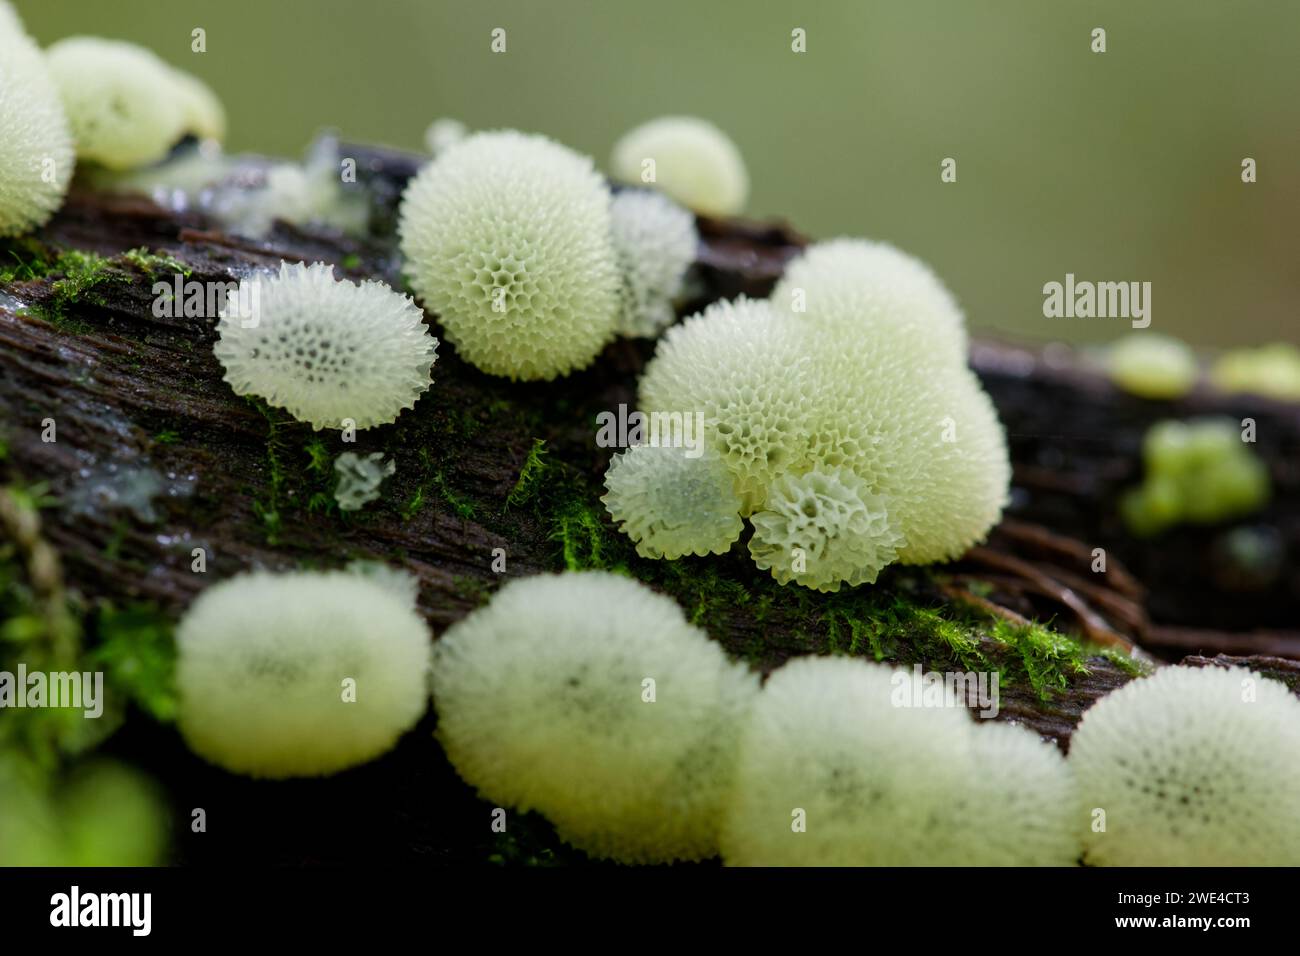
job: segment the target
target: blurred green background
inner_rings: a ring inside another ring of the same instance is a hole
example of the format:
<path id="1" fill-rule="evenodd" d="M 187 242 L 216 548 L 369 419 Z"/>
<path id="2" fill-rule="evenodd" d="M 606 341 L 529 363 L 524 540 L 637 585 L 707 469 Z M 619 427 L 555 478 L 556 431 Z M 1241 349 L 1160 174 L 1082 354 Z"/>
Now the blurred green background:
<path id="1" fill-rule="evenodd" d="M 212 84 L 231 114 L 229 148 L 297 156 L 317 129 L 334 126 L 347 138 L 418 148 L 430 120 L 451 115 L 475 128 L 507 126 L 544 132 L 604 162 L 617 135 L 645 118 L 688 112 L 712 119 L 738 141 L 752 174 L 751 214 L 783 216 L 815 238 L 847 233 L 890 240 L 928 260 L 960 297 L 976 330 L 994 336 L 1103 342 L 1128 330 L 1123 319 L 1044 319 L 1041 286 L 1072 271 L 1078 279 L 1152 281 L 1153 328 L 1211 347 L 1300 338 L 1300 179 L 1300 3 L 1278 0 L 1107 0 L 1103 2 L 1008 2 L 689 0 L 367 0 L 15 0 L 31 31 L 43 44 L 78 32 L 137 41 Z M 1239 164 L 1246 155 L 1259 161 L 1258 183 L 1243 185 Z M 940 183 L 942 158 L 957 159 L 958 182 Z M 507 53 L 489 52 L 493 27 L 507 29 Z M 1090 31 L 1107 29 L 1107 53 L 1090 52 Z M 791 53 L 791 29 L 807 31 L 807 53 Z M 194 27 L 207 31 L 207 53 L 189 50 Z"/>

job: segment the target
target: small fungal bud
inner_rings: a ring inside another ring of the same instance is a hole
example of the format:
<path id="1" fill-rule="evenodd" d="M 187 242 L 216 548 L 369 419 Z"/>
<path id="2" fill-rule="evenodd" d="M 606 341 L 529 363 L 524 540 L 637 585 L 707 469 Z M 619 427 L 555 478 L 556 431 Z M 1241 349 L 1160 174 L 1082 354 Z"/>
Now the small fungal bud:
<path id="1" fill-rule="evenodd" d="M 740 534 L 744 524 L 739 516 L 741 501 L 735 493 L 729 471 L 717 456 L 707 454 L 696 458 L 687 457 L 685 449 L 665 446 L 637 445 L 612 458 L 604 480 L 608 492 L 601 498 L 612 518 L 636 544 L 637 551 L 642 557 L 675 559 L 687 554 L 725 553 Z"/>
<path id="2" fill-rule="evenodd" d="M 803 314 L 806 319 L 833 333 L 844 336 L 898 335 L 909 328 L 925 339 L 930 347 L 964 366 L 968 341 L 963 314 L 951 292 L 925 263 L 887 243 L 846 237 L 814 244 L 788 264 L 770 299 L 776 308 Z"/>
<path id="3" fill-rule="evenodd" d="M 130 43 L 77 35 L 58 41 L 47 50 L 47 60 L 60 92 L 70 123 L 78 157 L 119 171 L 161 160 L 185 133 L 186 109 L 174 83 L 174 71 L 150 51 Z"/>
<path id="4" fill-rule="evenodd" d="M 732 215 L 742 211 L 748 198 L 749 178 L 740 152 L 730 138 L 710 122 L 696 117 L 670 116 L 650 121 L 629 131 L 616 143 L 611 156 L 611 171 L 614 179 L 638 185 L 652 185 L 694 211 L 712 216 Z M 648 169 L 653 169 L 653 179 L 646 178 Z"/>
<path id="5" fill-rule="evenodd" d="M 220 100 L 208 85 L 193 75 L 175 68 L 169 68 L 173 91 L 181 106 L 183 130 L 199 138 L 222 142 L 225 137 L 227 121 L 224 108 Z"/>
<path id="6" fill-rule="evenodd" d="M 746 515 L 761 506 L 770 484 L 781 474 L 804 463 L 808 447 L 816 375 L 800 325 L 791 318 L 774 312 L 767 301 L 740 298 L 733 302 L 721 301 L 670 329 L 662 337 L 640 383 L 639 399 L 642 412 L 700 412 L 704 415 L 706 447 L 716 450 L 731 472 Z"/>
<path id="7" fill-rule="evenodd" d="M 450 628 L 434 647 L 433 696 L 438 715 L 437 735 L 458 773 L 492 804 L 539 811 L 552 821 L 562 838 L 590 854 L 631 863 L 702 859 L 716 854 L 721 809 L 730 788 L 741 718 L 757 691 L 757 678 L 726 658 L 720 647 L 687 621 L 676 603 L 635 581 L 602 571 L 518 579 L 503 586 L 488 604 Z M 653 702 L 646 702 L 646 686 L 653 687 Z"/>
<path id="8" fill-rule="evenodd" d="M 17 747 L 0 756 L 0 866 L 126 867 L 159 865 L 167 844 L 169 812 L 155 782 L 125 765 L 96 758 L 77 766 L 68 778 L 58 778 L 56 787 L 47 774 L 37 771 Z M 0 29 L 4 28 L 3 9 L 0 5 Z"/>
<path id="9" fill-rule="evenodd" d="M 447 338 L 463 358 L 485 372 L 514 379 L 549 380 L 589 365 L 615 333 L 619 315 L 619 276 L 610 234 L 610 192 L 588 159 L 546 138 L 508 130 L 474 134 L 438 156 L 410 182 L 401 202 L 399 228 L 405 271 L 416 293 L 439 318 Z"/>
<path id="10" fill-rule="evenodd" d="M 819 591 L 836 592 L 844 584 L 874 583 L 881 569 L 892 562 L 904 540 L 889 518 L 887 500 L 871 492 L 867 482 L 846 468 L 823 471 L 816 469 L 798 477 L 788 474 L 778 479 L 767 493 L 763 510 L 750 517 L 755 530 L 748 546 L 756 564 L 783 584 L 793 581 Z M 790 557 L 798 547 L 805 555 L 802 569 L 795 566 Z"/>
<path id="11" fill-rule="evenodd" d="M 396 464 L 392 461 L 385 462 L 383 452 L 378 452 L 362 457 L 353 452 L 344 452 L 335 460 L 334 467 L 338 479 L 334 495 L 340 511 L 357 511 L 380 496 L 379 487 L 383 480 L 395 472 Z"/>
<path id="12" fill-rule="evenodd" d="M 1119 511 L 1130 531 L 1139 536 L 1152 536 L 1180 523 L 1212 524 L 1248 515 L 1266 505 L 1272 491 L 1267 465 L 1243 443 L 1237 426 L 1231 419 L 1205 419 L 1188 422 L 1166 421 L 1153 425 L 1144 439 L 1143 454 L 1145 473 L 1142 485 L 1129 489 L 1120 500 Z"/>
<path id="13" fill-rule="evenodd" d="M 1300 349 L 1289 343 L 1278 342 L 1254 348 L 1237 349 L 1226 352 L 1215 361 L 1210 372 L 1211 382 L 1221 390 L 1232 393 L 1243 392 L 1266 396 L 1283 401 L 1300 401 Z"/>
<path id="14" fill-rule="evenodd" d="M 1099 700 L 1084 715 L 1071 741 L 1069 759 L 1086 808 L 1102 808 L 1107 816 L 1104 833 L 1083 827 L 1087 864 L 1117 866 L 1300 866 L 1300 701 L 1282 684 L 1240 668 L 1170 666 L 1126 685 Z"/>
<path id="15" fill-rule="evenodd" d="M 1199 375 L 1199 367 L 1193 350 L 1178 339 L 1153 333 L 1142 332 L 1128 335 L 1110 348 L 1107 358 L 1109 376 L 1116 386 L 1136 396 L 1151 399 L 1174 399 L 1184 396 L 1193 389 Z"/>
<path id="16" fill-rule="evenodd" d="M 0 3 L 0 237 L 23 234 L 44 224 L 63 202 L 74 167 L 74 155 L 71 134 L 56 85 L 41 52 L 23 30 L 15 13 L 6 5 Z"/>
<path id="17" fill-rule="evenodd" d="M 698 243 L 693 215 L 660 193 L 638 190 L 624 190 L 615 196 L 611 205 L 612 238 L 623 280 L 620 334 L 627 336 L 655 337 L 676 318 L 673 302 L 681 294 L 687 270 L 694 260 Z"/>
<path id="18" fill-rule="evenodd" d="M 170 813 L 159 787 L 154 781 L 126 765 L 99 760 L 78 769 L 61 791 L 57 805 L 69 857 L 65 865 L 81 867 L 118 866 L 158 866 L 168 845 Z"/>
<path id="19" fill-rule="evenodd" d="M 462 122 L 453 118 L 444 117 L 436 120 L 428 127 L 424 135 L 424 141 L 427 148 L 432 155 L 436 157 L 452 146 L 466 138 L 469 133 L 468 127 Z"/>
<path id="20" fill-rule="evenodd" d="M 358 284 L 333 278 L 333 266 L 282 263 L 278 275 L 249 277 L 230 293 L 218 326 L 219 339 L 213 351 L 226 369 L 225 379 L 239 395 L 255 394 L 317 428 L 342 428 L 348 419 L 359 429 L 392 422 L 429 387 L 438 342 L 424 325 L 422 312 L 409 297 L 398 294 L 382 282 L 367 280 Z"/>
<path id="21" fill-rule="evenodd" d="M 429 632 L 407 598 L 392 588 L 355 572 L 250 573 L 224 581 L 204 591 L 187 611 L 177 631 L 178 724 L 187 743 L 198 755 L 232 772 L 271 778 L 325 775 L 368 761 L 388 750 L 426 711 Z M 356 698 L 345 702 L 340 690 L 345 680 L 352 680 Z"/>

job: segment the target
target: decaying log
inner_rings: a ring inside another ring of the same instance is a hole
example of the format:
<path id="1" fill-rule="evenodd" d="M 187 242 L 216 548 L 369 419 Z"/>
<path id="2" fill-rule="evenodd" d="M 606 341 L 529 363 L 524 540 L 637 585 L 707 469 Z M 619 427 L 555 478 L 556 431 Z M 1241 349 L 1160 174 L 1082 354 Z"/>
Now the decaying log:
<path id="1" fill-rule="evenodd" d="M 0 465 L 4 482 L 45 483 L 60 503 L 42 514 L 44 538 L 60 553 L 68 587 L 90 600 L 146 601 L 176 616 L 207 583 L 251 567 L 279 568 L 369 558 L 398 563 L 419 578 L 421 610 L 437 633 L 479 604 L 502 577 L 491 570 L 494 549 L 505 549 L 510 577 L 563 568 L 574 549 L 600 549 L 602 539 L 552 507 L 563 496 L 596 504 L 609 453 L 593 443 L 595 414 L 635 403 L 635 381 L 653 345 L 625 340 L 611 345 L 591 369 L 552 384 L 514 384 L 482 374 L 442 347 L 430 391 L 395 424 L 362 432 L 351 446 L 231 392 L 211 351 L 215 318 L 155 316 L 153 261 L 116 257 L 85 286 L 70 289 L 58 272 L 0 286 L 0 425 L 7 453 Z M 1045 620 L 1114 647 L 1140 646 L 1172 660 L 1189 651 L 1294 654 L 1300 575 L 1300 409 L 1201 393 L 1173 406 L 1142 402 L 1119 393 L 1069 355 L 978 343 L 972 358 L 1008 427 L 1016 474 L 1013 507 L 988 543 L 932 578 L 888 571 L 878 586 L 932 602 L 955 601 L 1006 621 Z M 489 834 L 442 822 L 484 812 L 432 743 L 429 719 L 390 756 L 332 779 L 327 806 L 314 798 L 316 782 L 264 784 L 223 775 L 189 755 L 169 728 L 133 721 L 109 746 L 156 772 L 180 806 L 202 806 L 227 829 L 207 842 L 183 834 L 182 859 L 255 857 L 296 862 L 378 859 L 481 861 L 502 850 Z M 1255 416 L 1277 491 L 1261 522 L 1277 529 L 1283 569 L 1238 601 L 1222 589 L 1243 583 L 1209 561 L 1219 531 L 1179 531 L 1152 543 L 1131 540 L 1114 517 L 1117 494 L 1140 476 L 1137 454 L 1144 428 L 1160 417 L 1215 412 Z M 216 282 L 285 260 L 334 262 L 339 276 L 380 278 L 403 288 L 391 233 L 396 199 L 420 158 L 381 149 L 350 147 L 371 197 L 375 235 L 365 240 L 281 224 L 262 242 L 230 236 L 198 212 L 166 210 L 143 198 L 78 190 L 36 241 L 51 255 L 70 248 L 115 257 L 140 247 L 183 263 L 190 280 Z M 731 651 L 765 672 L 793 655 L 829 650 L 825 628 L 808 621 L 807 606 L 780 589 L 761 613 L 726 587 L 751 587 L 757 573 L 741 553 L 686 561 L 654 579 Z M 735 294 L 765 295 L 804 239 L 781 225 L 701 219 L 702 242 L 687 310 Z M 1065 744 L 1083 709 L 1132 676 L 1111 659 L 1097 655 L 1064 688 L 1046 695 L 1024 684 L 1001 687 L 1001 713 Z M 334 477 L 304 450 L 316 440 L 326 454 L 384 452 L 398 465 L 380 501 L 353 515 L 328 507 Z M 544 476 L 532 487 L 520 475 L 540 450 Z M 1170 636 L 1189 626 L 1223 629 L 1219 636 Z M 208 555 L 205 575 L 191 570 L 194 547 Z M 1092 570 L 1096 546 L 1108 552 L 1107 573 Z M 57 425 L 57 442 L 41 440 L 48 418 Z M 1266 628 L 1276 637 L 1256 640 L 1246 632 Z"/>

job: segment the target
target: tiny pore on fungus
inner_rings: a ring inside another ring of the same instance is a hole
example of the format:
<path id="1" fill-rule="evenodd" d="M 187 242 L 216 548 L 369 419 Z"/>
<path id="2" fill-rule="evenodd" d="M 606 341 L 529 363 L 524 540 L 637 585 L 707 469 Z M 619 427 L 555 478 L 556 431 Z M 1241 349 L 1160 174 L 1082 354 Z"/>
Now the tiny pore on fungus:
<path id="1" fill-rule="evenodd" d="M 63 202 L 74 167 L 74 154 L 71 134 L 56 85 L 41 52 L 23 30 L 18 18 L 7 5 L 0 4 L 0 171 L 0 236 L 19 235 L 44 224 Z"/>
<path id="2" fill-rule="evenodd" d="M 733 215 L 742 210 L 748 197 L 749 177 L 740 152 L 732 140 L 712 123 L 697 117 L 667 116 L 647 122 L 627 132 L 613 147 L 610 165 L 613 178 L 628 183 L 653 186 L 694 211 L 714 216 Z"/>
<path id="3" fill-rule="evenodd" d="M 282 263 L 278 275 L 246 278 L 229 295 L 218 326 L 219 339 L 213 351 L 226 370 L 225 378 L 239 395 L 255 394 L 317 428 L 365 428 L 392 422 L 429 387 L 438 343 L 423 323 L 423 314 L 409 297 L 398 294 L 382 282 L 367 280 L 359 284 L 333 278 L 333 266 Z"/>
<path id="4" fill-rule="evenodd" d="M 1069 762 L 1077 779 L 1086 815 L 1079 828 L 1086 845 L 1085 862 L 1099 866 L 1300 866 L 1300 702 L 1285 685 L 1240 668 L 1170 666 L 1126 685 L 1097 701 L 1084 715 L 1071 740 Z"/>
<path id="5" fill-rule="evenodd" d="M 186 612 L 177 631 L 178 724 L 188 745 L 203 758 L 235 773 L 274 778 L 326 775 L 369 760 L 388 750 L 426 711 L 430 632 L 405 595 L 358 572 L 248 573 L 205 589 Z"/>
<path id="6" fill-rule="evenodd" d="M 730 785 L 740 718 L 757 691 L 757 679 L 725 656 L 720 647 L 687 621 L 675 602 L 630 579 L 601 571 L 519 579 L 502 586 L 489 603 L 450 628 L 434 646 L 433 696 L 438 715 L 438 737 L 459 774 L 488 800 L 545 814 L 565 840 L 593 855 L 631 863 L 701 859 L 716 854 L 722 804 Z"/>
<path id="7" fill-rule="evenodd" d="M 446 336 L 461 357 L 485 372 L 517 379 L 548 380 L 588 366 L 615 334 L 620 313 L 619 276 L 611 235 L 609 190 L 588 159 L 544 137 L 509 130 L 474 134 L 444 150 L 410 182 L 401 201 L 399 231 L 405 271 L 417 295 L 438 316 Z"/>
<path id="8" fill-rule="evenodd" d="M 1194 352 L 1187 344 L 1173 337 L 1142 331 L 1129 334 L 1111 346 L 1107 355 L 1107 369 L 1111 380 L 1119 388 L 1143 398 L 1168 400 L 1182 397 L 1192 390 L 1199 376 L 1199 366 Z"/>

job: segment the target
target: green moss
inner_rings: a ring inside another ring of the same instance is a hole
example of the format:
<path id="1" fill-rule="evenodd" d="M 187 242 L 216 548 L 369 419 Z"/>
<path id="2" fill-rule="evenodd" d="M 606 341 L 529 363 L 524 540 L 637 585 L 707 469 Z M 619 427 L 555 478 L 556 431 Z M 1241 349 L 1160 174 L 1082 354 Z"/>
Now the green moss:
<path id="1" fill-rule="evenodd" d="M 496 866 L 553 867 L 588 863 L 588 857 L 563 843 L 555 833 L 551 824 L 538 814 L 510 812 L 506 815 L 506 832 L 494 833 L 488 852 L 487 862 Z M 484 820 L 496 808 L 483 804 Z"/>
<path id="2" fill-rule="evenodd" d="M 1109 661 L 1129 676 L 1135 678 L 1145 676 L 1152 672 L 1152 667 L 1114 648 L 1107 647 L 1098 650 L 1097 655 Z"/>
<path id="3" fill-rule="evenodd" d="M 706 559 L 687 558 L 663 563 L 664 576 L 657 582 L 674 596 L 691 622 L 713 633 L 718 633 L 727 626 L 728 610 L 737 606 L 749 605 L 752 600 L 750 592 L 744 585 L 721 574 L 716 566 Z M 625 552 L 618 555 L 622 559 L 631 558 L 630 553 Z"/>
<path id="4" fill-rule="evenodd" d="M 1077 640 L 1039 625 L 1017 626 L 1004 621 L 996 621 L 991 630 L 993 638 L 1012 649 L 1015 655 L 1009 663 L 1004 680 L 1026 679 L 1041 699 L 1048 699 L 1053 691 L 1068 687 L 1070 677 L 1087 675 L 1086 655 L 1083 645 Z"/>
<path id="5" fill-rule="evenodd" d="M 53 262 L 43 263 L 47 270 L 43 278 L 54 277 L 49 286 L 49 295 L 41 302 L 32 306 L 32 310 L 43 319 L 69 332 L 82 335 L 94 331 L 94 327 L 82 320 L 70 317 L 71 307 L 88 304 L 105 308 L 109 304 L 103 293 L 107 287 L 117 283 L 132 284 L 135 280 L 134 273 L 123 269 L 115 260 L 108 259 L 95 253 L 69 249 L 61 251 Z"/>
<path id="6" fill-rule="evenodd" d="M 473 519 L 476 513 L 474 505 L 451 488 L 447 481 L 443 470 L 439 469 L 433 474 L 432 481 L 434 486 L 442 497 L 462 519 Z"/>
<path id="7" fill-rule="evenodd" d="M 134 266 L 141 272 L 150 278 L 155 278 L 160 275 L 169 274 L 173 275 L 178 273 L 187 278 L 191 276 L 193 270 L 174 257 L 166 254 L 152 254 L 145 246 L 127 251 L 122 258 Z"/>
<path id="8" fill-rule="evenodd" d="M 545 440 L 534 438 L 533 443 L 520 470 L 517 481 L 507 497 L 507 507 L 518 507 L 535 495 L 541 483 L 546 467 L 545 457 L 546 453 Z"/>
<path id="9" fill-rule="evenodd" d="M 559 544 L 560 556 L 566 569 L 571 571 L 596 569 L 617 570 L 626 566 L 620 561 L 611 560 L 618 550 L 610 542 L 599 514 L 575 498 L 570 500 L 555 513 L 550 538 Z"/>
<path id="10" fill-rule="evenodd" d="M 328 476 L 331 470 L 332 455 L 325 443 L 319 439 L 313 439 L 306 444 L 303 449 L 308 457 L 308 469 L 315 474 L 322 477 Z"/>
<path id="11" fill-rule="evenodd" d="M 31 281 L 43 278 L 50 272 L 53 264 L 53 257 L 46 245 L 31 237 L 19 237 L 0 241 L 0 283 L 6 284 L 16 282 Z"/>
<path id="12" fill-rule="evenodd" d="M 50 284 L 57 303 L 78 303 L 85 297 L 91 301 L 103 301 L 90 295 L 96 288 L 114 278 L 114 272 L 109 261 L 96 253 L 68 250 L 60 254 L 53 271 L 63 276 Z"/>
<path id="13" fill-rule="evenodd" d="M 410 521 L 423 507 L 425 503 L 423 486 L 417 486 L 415 490 L 409 498 L 401 506 L 399 510 L 403 521 Z"/>
<path id="14" fill-rule="evenodd" d="M 95 669 L 102 669 L 110 686 L 117 689 L 142 710 L 160 721 L 168 722 L 175 718 L 177 700 L 174 682 L 175 654 L 171 620 L 154 606 L 141 604 L 119 610 L 110 605 L 102 607 L 95 619 L 93 629 L 95 646 L 88 656 Z"/>
<path id="15" fill-rule="evenodd" d="M 153 437 L 153 441 L 157 444 L 173 444 L 179 441 L 181 436 L 176 430 L 168 429 L 157 434 Z"/>
<path id="16" fill-rule="evenodd" d="M 326 444 L 300 423 L 256 397 L 246 397 L 246 401 L 261 413 L 267 424 L 265 459 L 267 474 L 264 493 L 252 502 L 252 509 L 262 523 L 268 544 L 280 544 L 285 516 L 298 509 L 311 513 L 331 513 L 338 510 L 332 495 L 332 480 L 331 455 Z"/>
<path id="17" fill-rule="evenodd" d="M 458 595 L 469 599 L 479 606 L 486 604 L 491 596 L 492 590 L 482 579 L 463 576 L 453 576 L 452 585 Z"/>

